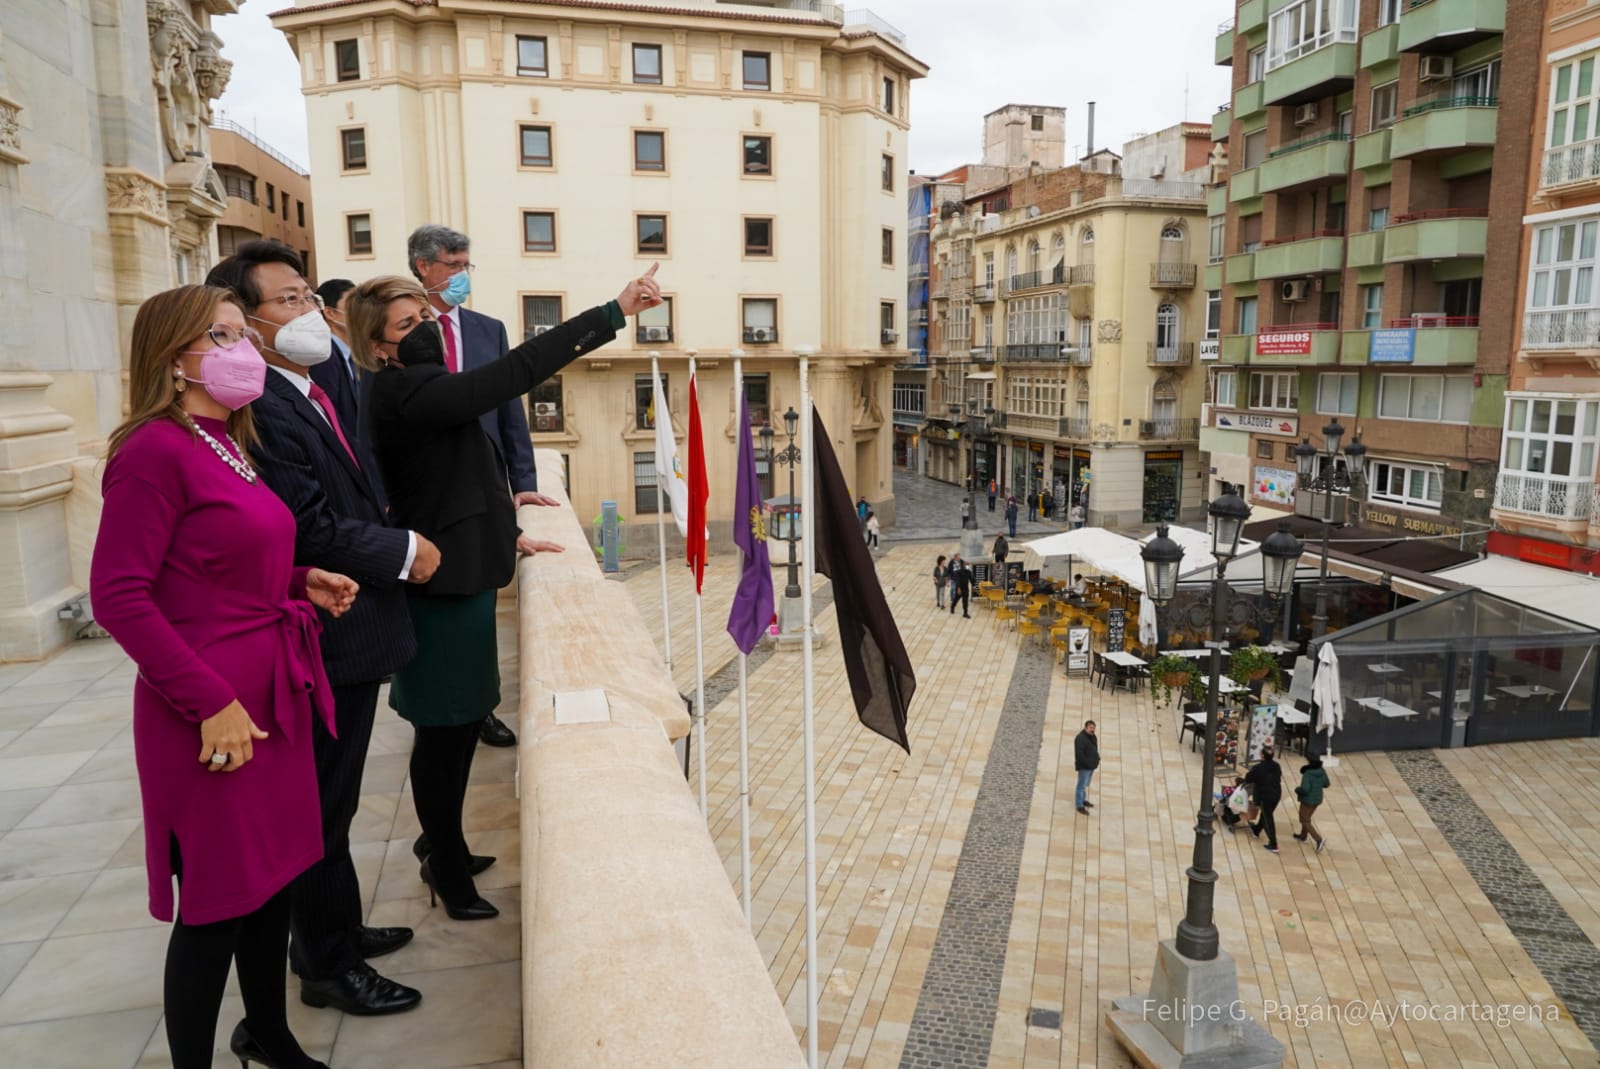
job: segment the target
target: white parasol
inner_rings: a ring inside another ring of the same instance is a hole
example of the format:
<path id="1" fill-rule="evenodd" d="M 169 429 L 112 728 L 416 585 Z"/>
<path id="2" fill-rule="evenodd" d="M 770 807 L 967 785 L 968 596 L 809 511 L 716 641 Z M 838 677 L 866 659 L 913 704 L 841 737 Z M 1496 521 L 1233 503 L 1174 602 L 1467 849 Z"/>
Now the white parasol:
<path id="1" fill-rule="evenodd" d="M 1328 737 L 1324 763 L 1332 763 L 1332 738 L 1336 730 L 1342 728 L 1343 706 L 1339 660 L 1331 642 L 1324 642 L 1318 656 L 1318 665 L 1313 686 L 1312 698 L 1320 712 L 1318 730 L 1327 732 Z"/>
<path id="2" fill-rule="evenodd" d="M 1141 644 L 1150 649 L 1155 649 L 1158 642 L 1157 619 L 1157 610 L 1151 599 L 1141 591 L 1139 606 L 1139 639 Z"/>

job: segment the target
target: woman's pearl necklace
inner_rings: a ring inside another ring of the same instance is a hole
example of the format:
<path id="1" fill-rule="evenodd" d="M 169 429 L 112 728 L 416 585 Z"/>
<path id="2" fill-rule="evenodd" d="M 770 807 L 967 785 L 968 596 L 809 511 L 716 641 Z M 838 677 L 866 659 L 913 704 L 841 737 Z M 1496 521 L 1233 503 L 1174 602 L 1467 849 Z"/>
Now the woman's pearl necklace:
<path id="1" fill-rule="evenodd" d="M 253 485 L 257 479 L 257 474 L 249 464 L 240 458 L 244 452 L 230 434 L 227 439 L 239 456 L 232 454 L 215 438 L 190 417 L 188 423 L 211 447 L 217 455 L 221 459 L 248 483 Z"/>

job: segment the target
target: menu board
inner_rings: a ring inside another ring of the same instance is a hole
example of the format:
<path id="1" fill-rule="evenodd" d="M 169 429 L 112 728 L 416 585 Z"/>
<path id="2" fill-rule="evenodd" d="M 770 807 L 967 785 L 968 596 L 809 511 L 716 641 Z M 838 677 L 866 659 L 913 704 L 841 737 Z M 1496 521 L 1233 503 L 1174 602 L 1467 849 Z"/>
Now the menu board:
<path id="1" fill-rule="evenodd" d="M 1112 608 L 1108 611 L 1106 645 L 1107 652 L 1116 652 L 1124 649 L 1126 613 L 1123 608 Z"/>
<path id="2" fill-rule="evenodd" d="M 1005 571 L 1005 591 L 1008 596 L 1015 594 L 1017 583 L 1024 581 L 1024 563 L 1020 561 L 1009 561 L 1004 565 Z"/>
<path id="3" fill-rule="evenodd" d="M 1087 627 L 1071 627 L 1068 631 L 1068 646 L 1066 660 L 1066 675 L 1088 675 L 1090 670 L 1091 630 Z"/>
<path id="4" fill-rule="evenodd" d="M 1275 732 L 1278 706 L 1275 704 L 1255 706 L 1252 712 L 1248 740 L 1248 762 L 1253 763 L 1261 760 L 1263 748 L 1273 739 Z"/>

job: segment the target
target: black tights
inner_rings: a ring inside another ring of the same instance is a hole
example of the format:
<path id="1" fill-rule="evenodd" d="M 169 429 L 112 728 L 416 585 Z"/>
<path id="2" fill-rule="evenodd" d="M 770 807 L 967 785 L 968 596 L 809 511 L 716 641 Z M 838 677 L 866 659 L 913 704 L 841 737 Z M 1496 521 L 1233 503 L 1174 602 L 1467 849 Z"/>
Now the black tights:
<path id="1" fill-rule="evenodd" d="M 482 723 L 480 719 L 464 725 L 438 726 L 416 725 L 413 750 L 410 761 L 410 774 L 417 816 L 430 845 L 429 866 L 440 896 L 452 905 L 465 906 L 479 897 L 468 869 L 469 855 L 462 826 L 465 793 Z"/>
<path id="2" fill-rule="evenodd" d="M 164 980 L 165 1026 L 173 1069 L 211 1069 L 217 1021 L 230 964 L 235 962 L 249 1030 L 268 1056 L 283 1069 L 305 1069 L 319 1064 L 305 1054 L 294 1038 L 287 1024 L 285 974 L 291 896 L 286 887 L 252 913 L 209 924 L 188 925 L 179 917 L 172 930 L 166 958 Z M 172 855 L 182 889 L 181 863 L 174 838 Z"/>

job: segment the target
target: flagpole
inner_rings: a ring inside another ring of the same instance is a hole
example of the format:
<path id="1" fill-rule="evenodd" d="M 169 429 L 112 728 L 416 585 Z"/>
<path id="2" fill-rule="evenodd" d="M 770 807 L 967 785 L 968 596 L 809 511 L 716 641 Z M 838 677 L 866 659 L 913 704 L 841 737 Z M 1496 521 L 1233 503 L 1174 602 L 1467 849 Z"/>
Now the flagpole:
<path id="1" fill-rule="evenodd" d="M 662 612 L 665 662 L 670 677 L 673 667 L 668 591 L 667 562 L 665 540 L 665 518 L 667 507 L 663 478 L 672 476 L 670 472 L 665 473 L 657 471 L 658 525 L 658 542 L 661 585 Z M 652 383 L 659 382 L 659 351 L 651 351 Z M 670 414 L 656 413 L 656 418 L 670 418 Z"/>
<path id="2" fill-rule="evenodd" d="M 738 704 L 741 879 L 741 898 L 747 927 L 753 927 L 751 891 L 750 808 L 748 765 L 748 689 L 747 685 L 748 655 L 739 651 Z M 742 350 L 734 349 L 734 405 L 737 424 L 744 422 L 743 413 Z M 736 466 L 744 444 L 736 439 Z M 749 436 L 749 426 L 737 426 L 736 432 Z M 735 515 L 732 523 L 748 522 L 748 518 Z"/>
<path id="3" fill-rule="evenodd" d="M 697 584 L 695 595 L 695 637 L 696 723 L 699 729 L 698 762 L 699 781 L 698 790 L 700 810 L 708 822 L 706 745 L 707 741 L 707 711 L 705 706 L 704 653 L 703 645 L 702 596 Z M 691 388 L 695 388 L 696 363 L 695 350 L 689 350 L 689 372 Z M 692 508 L 689 515 L 694 516 Z"/>
<path id="4" fill-rule="evenodd" d="M 817 956 L 814 713 L 812 589 L 815 571 L 814 526 L 814 454 L 812 401 L 809 389 L 809 347 L 797 347 L 801 398 L 802 467 L 803 473 L 801 515 L 804 552 L 801 589 L 803 630 L 803 735 L 804 766 L 806 1001 L 806 1050 L 809 1069 L 816 1069 L 818 1062 L 818 1003 Z"/>

